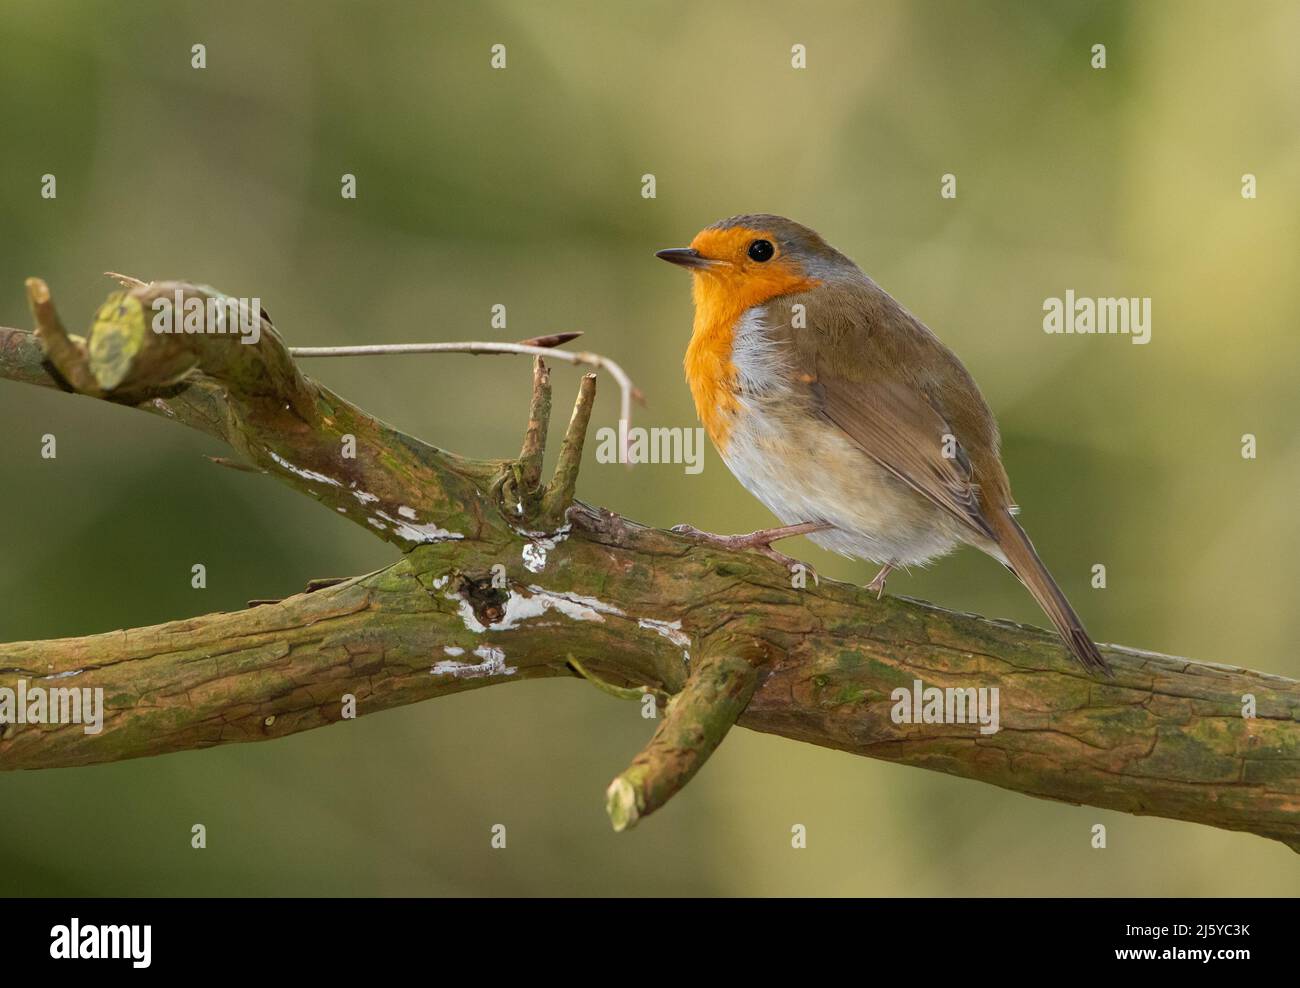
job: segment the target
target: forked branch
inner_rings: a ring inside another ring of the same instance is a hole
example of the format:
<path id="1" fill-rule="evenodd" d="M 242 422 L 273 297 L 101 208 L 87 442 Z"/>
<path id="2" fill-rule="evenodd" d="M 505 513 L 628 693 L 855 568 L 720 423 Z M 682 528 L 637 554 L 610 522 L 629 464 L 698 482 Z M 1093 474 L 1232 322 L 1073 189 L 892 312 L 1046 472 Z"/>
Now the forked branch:
<path id="1" fill-rule="evenodd" d="M 86 764 L 279 736 L 340 721 L 351 697 L 362 714 L 474 688 L 536 677 L 583 676 L 613 690 L 671 697 L 646 748 L 610 786 L 609 807 L 614 826 L 629 826 L 659 807 L 697 771 L 733 723 L 824 746 L 937 770 L 1047 798 L 1252 832 L 1300 847 L 1300 685 L 1290 679 L 1111 646 L 1102 649 L 1117 673 L 1114 680 L 1092 680 L 1074 666 L 1054 635 L 832 583 L 794 586 L 786 569 L 755 552 L 726 551 L 671 532 L 650 529 L 573 499 L 596 381 L 584 376 L 551 482 L 540 480 L 551 396 L 549 372 L 537 362 L 521 455 L 500 461 L 470 461 L 392 430 L 303 375 L 264 313 L 256 345 L 214 335 L 157 335 L 144 320 L 159 292 L 207 300 L 220 294 L 198 285 L 128 281 L 101 308 L 86 340 L 66 333 L 42 282 L 29 287 L 38 334 L 0 328 L 0 378 L 75 392 L 165 416 L 227 441 L 241 462 L 280 479 L 403 550 L 391 567 L 248 610 L 75 639 L 0 645 L 1 675 L 47 688 L 102 687 L 108 704 L 101 734 L 86 734 L 80 725 L 6 725 L 0 737 L 0 768 L 38 768 Z M 971 722 L 920 722 L 897 716 L 898 697 L 927 688 L 1000 691 L 1000 726 L 992 733 Z"/>

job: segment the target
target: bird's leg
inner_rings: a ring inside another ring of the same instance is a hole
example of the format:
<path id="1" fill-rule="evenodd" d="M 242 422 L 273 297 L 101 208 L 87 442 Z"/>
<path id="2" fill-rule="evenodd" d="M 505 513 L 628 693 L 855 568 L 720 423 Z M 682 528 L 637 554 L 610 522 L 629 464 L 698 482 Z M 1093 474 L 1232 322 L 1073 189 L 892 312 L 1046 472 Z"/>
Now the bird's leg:
<path id="1" fill-rule="evenodd" d="M 721 536 L 703 531 L 689 525 L 676 525 L 671 530 L 726 549 L 736 550 L 753 549 L 791 569 L 802 565 L 806 571 L 817 577 L 812 567 L 773 549 L 771 543 L 781 539 L 825 530 L 835 526 L 825 522 L 807 522 L 798 524 L 760 530 L 744 535 Z"/>
<path id="2" fill-rule="evenodd" d="M 878 600 L 882 597 L 884 592 L 887 578 L 891 574 L 895 567 L 893 563 L 886 563 L 877 574 L 865 588 L 865 589 L 876 592 Z"/>

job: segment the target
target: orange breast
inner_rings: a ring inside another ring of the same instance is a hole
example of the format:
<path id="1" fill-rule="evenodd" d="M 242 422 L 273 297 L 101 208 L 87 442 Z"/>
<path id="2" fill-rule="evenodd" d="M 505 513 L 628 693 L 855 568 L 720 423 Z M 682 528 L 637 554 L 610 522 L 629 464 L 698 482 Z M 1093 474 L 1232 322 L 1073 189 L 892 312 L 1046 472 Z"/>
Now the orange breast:
<path id="1" fill-rule="evenodd" d="M 730 278 L 711 275 L 695 275 L 693 288 L 695 312 L 693 335 L 685 355 L 684 368 L 700 420 L 719 451 L 725 451 L 735 416 L 741 407 L 737 399 L 738 375 L 732 358 L 736 328 L 748 309 L 783 294 L 807 290 L 817 285 L 819 281 L 775 267 L 759 276 L 749 273 L 743 277 Z"/>
<path id="2" fill-rule="evenodd" d="M 684 368 L 699 418 L 712 441 L 719 450 L 725 450 L 734 415 L 740 406 L 736 398 L 737 373 L 732 357 L 735 329 L 740 313 L 722 312 L 700 305 L 697 299 L 693 334 L 685 355 Z"/>

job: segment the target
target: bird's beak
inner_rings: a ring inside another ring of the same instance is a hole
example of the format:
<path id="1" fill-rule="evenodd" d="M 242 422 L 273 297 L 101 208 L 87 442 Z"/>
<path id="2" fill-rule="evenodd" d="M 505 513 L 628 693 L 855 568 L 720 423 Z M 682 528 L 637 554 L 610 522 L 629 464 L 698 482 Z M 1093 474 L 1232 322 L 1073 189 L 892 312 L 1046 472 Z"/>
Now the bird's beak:
<path id="1" fill-rule="evenodd" d="M 658 251 L 655 256 L 665 261 L 691 269 L 702 269 L 712 267 L 716 262 L 703 256 L 700 252 L 692 248 L 671 248 Z"/>

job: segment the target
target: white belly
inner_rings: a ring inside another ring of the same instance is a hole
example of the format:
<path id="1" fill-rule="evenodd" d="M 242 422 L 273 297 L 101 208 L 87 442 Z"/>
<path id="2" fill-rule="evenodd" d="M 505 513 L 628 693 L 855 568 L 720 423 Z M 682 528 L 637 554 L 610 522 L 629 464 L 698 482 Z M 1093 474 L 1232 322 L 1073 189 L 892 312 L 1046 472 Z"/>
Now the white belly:
<path id="1" fill-rule="evenodd" d="M 787 380 L 752 311 L 739 326 L 732 357 L 740 376 L 739 412 L 735 416 L 721 457 L 739 481 L 786 525 L 824 520 L 835 528 L 808 536 L 815 544 L 849 557 L 906 566 L 923 564 L 952 550 L 965 537 L 961 524 L 887 471 L 829 422 L 790 412 L 793 395 L 772 382 Z"/>
<path id="2" fill-rule="evenodd" d="M 747 408 L 733 427 L 726 450 L 720 452 L 726 465 L 746 488 L 786 525 L 814 521 L 830 522 L 835 528 L 808 536 L 815 544 L 846 556 L 899 565 L 921 565 L 952 550 L 960 539 L 956 522 L 861 452 L 859 448 L 824 425 L 815 429 L 790 426 Z"/>

